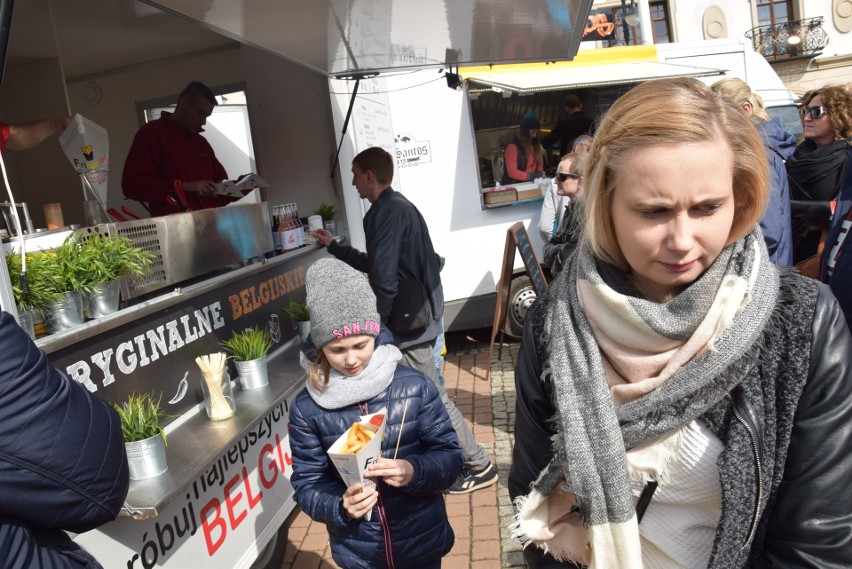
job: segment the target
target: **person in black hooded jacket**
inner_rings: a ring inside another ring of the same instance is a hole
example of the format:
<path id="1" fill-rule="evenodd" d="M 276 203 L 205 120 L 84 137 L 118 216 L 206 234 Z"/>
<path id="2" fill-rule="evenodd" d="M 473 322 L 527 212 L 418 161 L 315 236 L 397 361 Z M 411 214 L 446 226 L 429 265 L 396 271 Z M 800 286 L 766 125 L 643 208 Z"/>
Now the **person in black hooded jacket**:
<path id="1" fill-rule="evenodd" d="M 0 565 L 5 569 L 98 569 L 102 567 L 92 556 L 71 540 L 66 531 L 82 534 L 116 518 L 122 506 L 129 487 L 129 474 L 118 414 L 111 406 L 56 370 L 10 315 L 3 311 L 0 316 L 0 407 L 4 410 L 0 419 Z"/>

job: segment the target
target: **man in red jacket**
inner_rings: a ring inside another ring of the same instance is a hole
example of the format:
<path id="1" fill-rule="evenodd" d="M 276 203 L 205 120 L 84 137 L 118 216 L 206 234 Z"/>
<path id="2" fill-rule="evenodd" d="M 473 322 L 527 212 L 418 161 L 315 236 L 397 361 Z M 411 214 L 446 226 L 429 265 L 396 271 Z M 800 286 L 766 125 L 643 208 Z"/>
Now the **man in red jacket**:
<path id="1" fill-rule="evenodd" d="M 216 195 L 216 184 L 228 178 L 226 171 L 215 155 L 213 149 L 201 133 L 217 102 L 211 90 L 201 82 L 193 81 L 181 92 L 174 113 L 163 112 L 160 118 L 143 126 L 136 134 L 125 163 L 122 179 L 122 187 L 125 197 L 143 202 L 154 216 L 175 213 L 181 211 L 174 188 L 176 181 L 180 181 L 185 189 L 188 208 L 194 210 L 225 205 L 231 198 Z"/>

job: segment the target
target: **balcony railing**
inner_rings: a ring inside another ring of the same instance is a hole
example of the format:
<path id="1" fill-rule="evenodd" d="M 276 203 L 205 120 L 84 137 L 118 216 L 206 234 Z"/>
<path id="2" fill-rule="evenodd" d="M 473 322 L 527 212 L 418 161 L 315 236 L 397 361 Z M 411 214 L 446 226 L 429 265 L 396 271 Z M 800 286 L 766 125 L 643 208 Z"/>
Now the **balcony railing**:
<path id="1" fill-rule="evenodd" d="M 823 17 L 812 18 L 787 22 L 770 26 L 758 26 L 746 32 L 745 36 L 752 40 L 755 51 L 761 54 L 769 60 L 776 60 L 809 57 L 815 57 L 821 54 L 828 42 L 828 36 L 822 26 L 823 22 Z"/>

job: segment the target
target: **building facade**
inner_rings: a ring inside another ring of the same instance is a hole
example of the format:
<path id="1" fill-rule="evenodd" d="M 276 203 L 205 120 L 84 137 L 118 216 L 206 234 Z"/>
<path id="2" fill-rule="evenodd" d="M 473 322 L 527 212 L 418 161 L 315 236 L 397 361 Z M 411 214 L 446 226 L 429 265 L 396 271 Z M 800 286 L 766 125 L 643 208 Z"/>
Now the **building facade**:
<path id="1" fill-rule="evenodd" d="M 687 42 L 726 38 L 745 38 L 752 43 L 755 50 L 766 58 L 790 90 L 798 95 L 826 84 L 849 83 L 852 58 L 852 0 L 605 0 L 594 1 L 584 40 L 598 40 L 600 46 L 652 43 Z M 606 39 L 595 38 L 593 32 L 599 32 L 604 20 L 612 24 L 610 36 Z"/>

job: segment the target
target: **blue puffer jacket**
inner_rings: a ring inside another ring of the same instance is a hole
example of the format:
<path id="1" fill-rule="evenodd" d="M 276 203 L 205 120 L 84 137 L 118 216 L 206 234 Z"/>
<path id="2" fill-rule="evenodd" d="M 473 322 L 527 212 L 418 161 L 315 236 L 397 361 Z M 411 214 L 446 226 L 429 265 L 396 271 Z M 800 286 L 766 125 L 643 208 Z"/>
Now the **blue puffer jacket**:
<path id="1" fill-rule="evenodd" d="M 784 266 L 793 265 L 793 245 L 792 238 L 790 193 L 788 176 L 784 162 L 795 152 L 796 144 L 794 136 L 785 130 L 778 119 L 761 122 L 756 126 L 763 140 L 770 168 L 770 193 L 768 205 L 760 224 L 771 262 Z"/>
<path id="2" fill-rule="evenodd" d="M 388 568 L 405 569 L 437 561 L 453 547 L 454 535 L 448 521 L 442 492 L 452 484 L 462 469 L 463 458 L 454 430 L 433 382 L 414 369 L 399 364 L 390 385 L 385 391 L 369 401 L 335 410 L 327 410 L 317 405 L 305 389 L 298 394 L 290 408 L 290 444 L 293 461 L 292 484 L 295 490 L 295 500 L 310 517 L 327 525 L 334 561 L 343 568 Z M 380 481 L 377 486 L 380 496 L 378 505 L 372 512 L 371 521 L 349 519 L 342 508 L 342 497 L 346 489 L 326 451 L 361 415 L 387 409 L 385 436 L 382 445 L 382 457 L 393 458 L 406 401 L 405 423 L 397 457 L 407 460 L 413 465 L 415 473 L 411 483 L 403 488 L 393 488 Z M 386 562 L 386 536 L 390 540 L 393 565 Z"/>
<path id="3" fill-rule="evenodd" d="M 101 568 L 100 564 L 73 542 L 62 529 L 78 533 L 93 529 L 115 518 L 123 504 L 129 485 L 128 469 L 118 414 L 110 406 L 58 372 L 18 325 L 10 314 L 3 311 L 0 315 L 0 422 L 0 565 L 5 569 Z"/>

